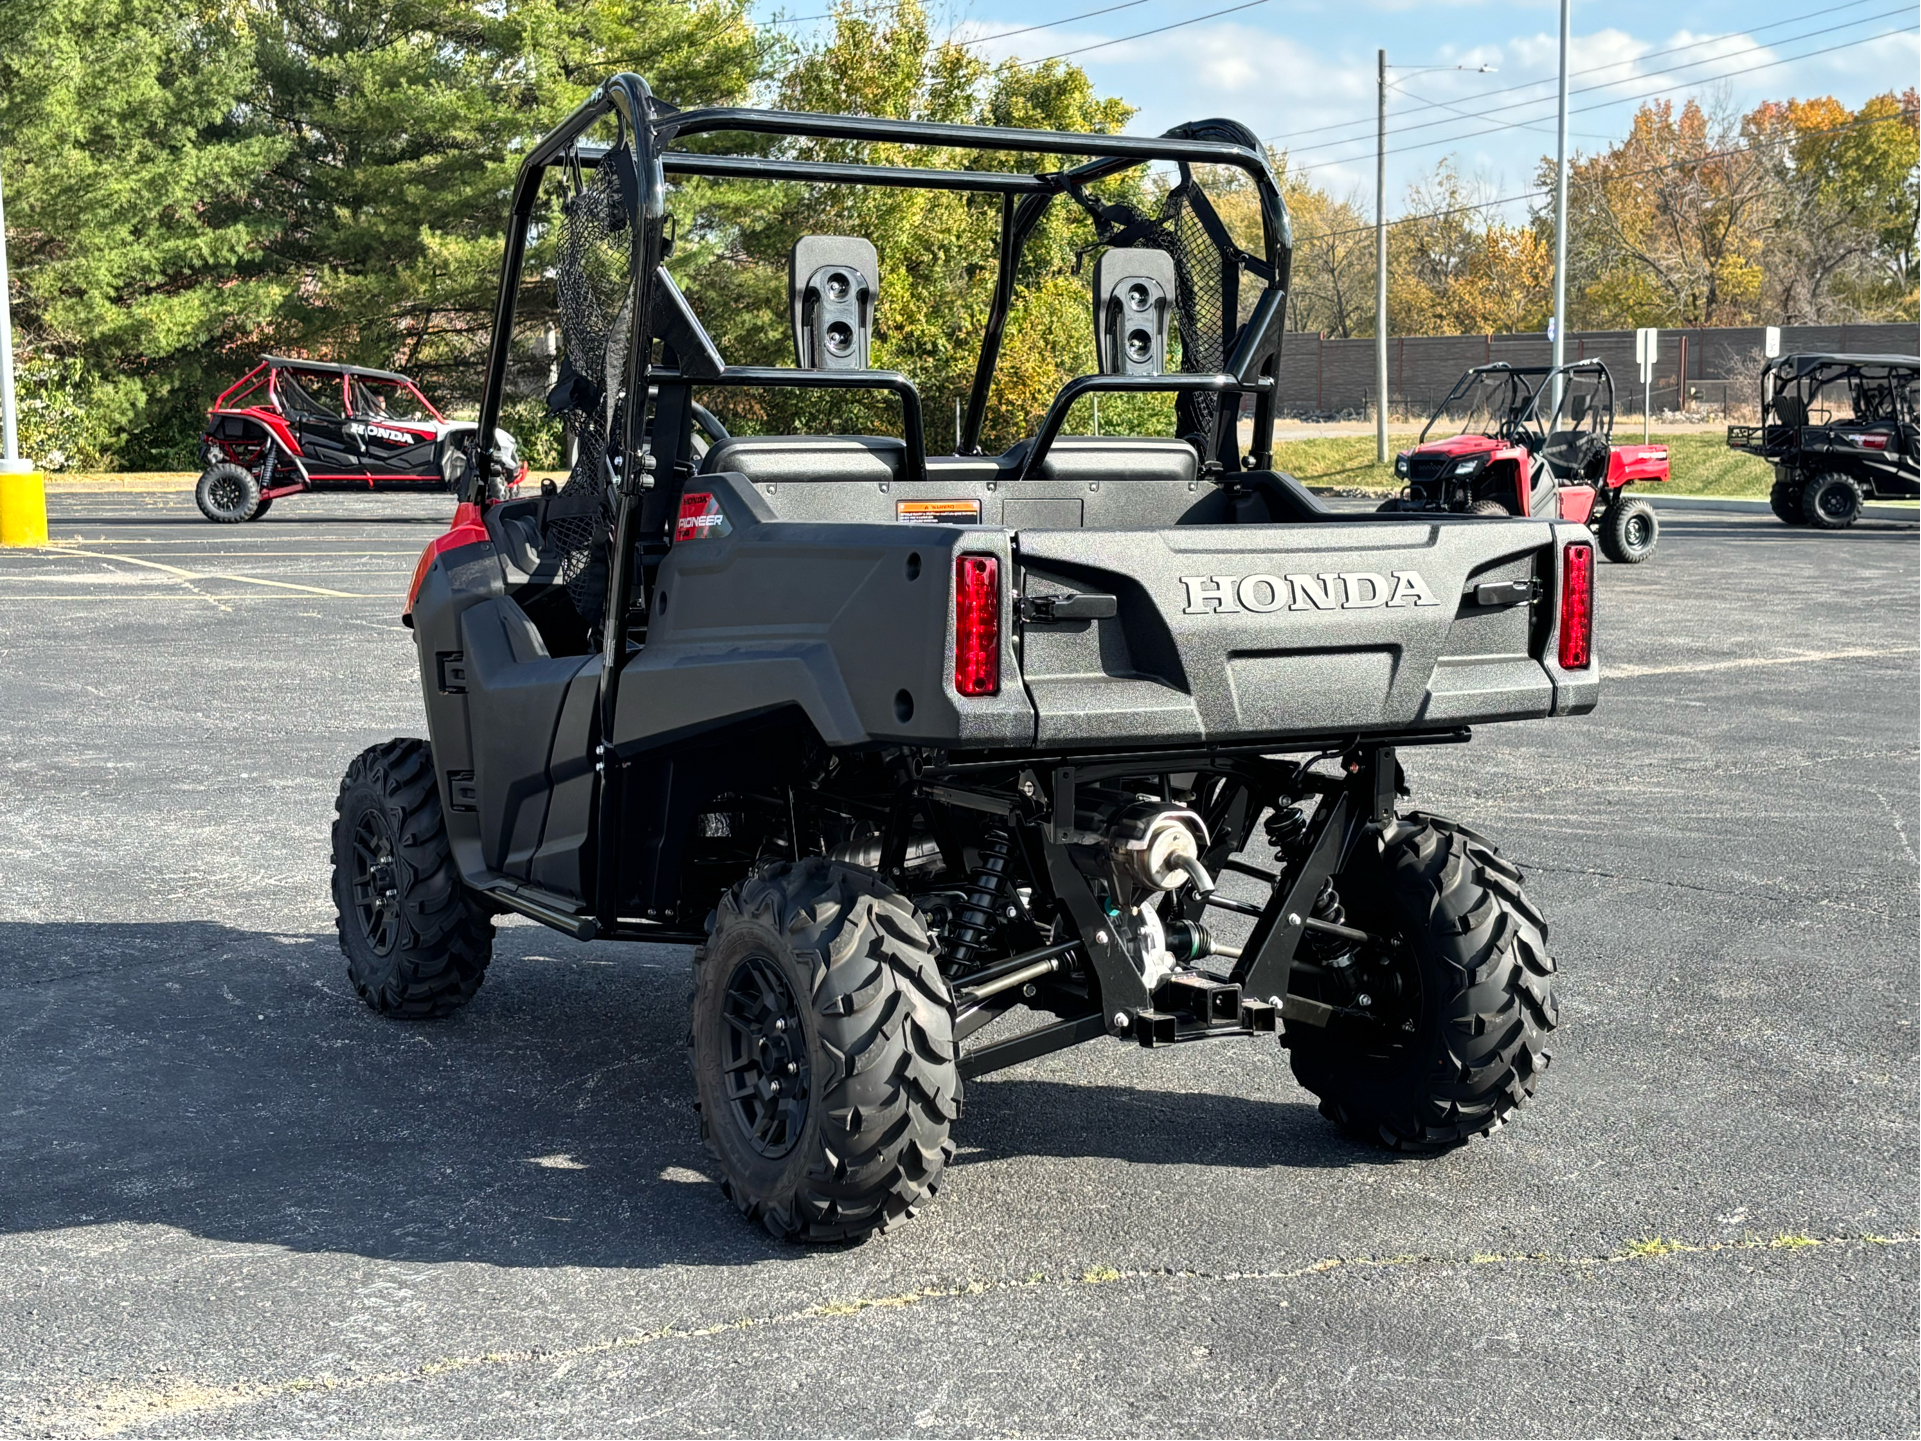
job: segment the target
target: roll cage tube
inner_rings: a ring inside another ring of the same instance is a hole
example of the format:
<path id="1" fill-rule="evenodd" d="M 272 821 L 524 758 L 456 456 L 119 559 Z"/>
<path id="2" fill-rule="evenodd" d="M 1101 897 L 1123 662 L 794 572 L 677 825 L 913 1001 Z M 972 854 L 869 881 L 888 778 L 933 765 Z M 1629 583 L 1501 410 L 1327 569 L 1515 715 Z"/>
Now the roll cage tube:
<path id="1" fill-rule="evenodd" d="M 1539 392 L 1528 384 L 1528 377 L 1549 375 L 1550 367 L 1515 367 L 1505 361 L 1471 368 L 1460 377 L 1431 416 L 1417 440 L 1416 447 L 1424 445 L 1437 424 L 1448 415 L 1449 408 L 1473 386 L 1479 385 L 1490 377 L 1502 377 L 1512 388 L 1518 388 L 1525 402 L 1517 408 L 1511 399 L 1506 406 L 1498 433 L 1501 437 L 1511 439 L 1527 417 Z"/>
<path id="2" fill-rule="evenodd" d="M 1611 373 L 1605 363 L 1597 359 L 1571 363 L 1560 368 L 1558 372 L 1550 372 L 1550 379 L 1557 375 L 1564 380 L 1581 375 L 1597 375 L 1605 390 L 1606 425 L 1604 433 L 1611 435 L 1613 416 L 1613 390 Z M 1544 438 L 1555 433 L 1555 425 L 1573 392 L 1573 388 L 1563 383 L 1552 414 L 1543 433 Z M 1555 388 L 1544 380 L 1522 421 L 1538 419 L 1537 411 L 1540 400 Z"/>
<path id="3" fill-rule="evenodd" d="M 503 260 L 477 428 L 479 440 L 464 499 L 484 507 L 496 455 L 496 438 L 529 226 L 545 169 L 563 160 L 580 136 L 611 112 L 620 124 L 620 140 L 632 145 L 638 195 L 633 216 L 631 257 L 634 315 L 648 316 L 665 215 L 665 184 L 651 114 L 654 102 L 646 81 L 628 71 L 611 77 L 557 127 L 535 143 L 519 166 L 511 196 Z M 625 391 L 628 396 L 645 395 L 651 345 L 637 343 L 629 348 Z M 626 406 L 617 458 L 638 457 L 645 422 L 639 406 Z M 648 337 L 642 325 L 637 340 Z"/>
<path id="4" fill-rule="evenodd" d="M 545 168 L 560 163 L 592 163 L 576 143 L 595 122 L 614 112 L 633 151 L 641 194 L 635 228 L 635 315 L 647 319 L 665 212 L 664 187 L 667 174 L 976 191 L 1004 196 L 999 273 L 958 448 L 976 452 L 1024 243 L 1054 197 L 1149 161 L 1222 165 L 1242 171 L 1256 187 L 1262 219 L 1264 255 L 1246 258 L 1265 272 L 1266 296 L 1277 311 L 1285 302 L 1291 272 L 1292 232 L 1284 201 L 1258 142 L 1243 127 L 1223 120 L 1196 121 L 1155 138 L 721 107 L 677 111 L 654 99 L 642 78 L 624 72 L 606 81 L 582 106 L 528 151 L 515 180 L 479 423 L 479 441 L 467 498 L 482 504 L 496 459 L 494 447 L 529 225 Z M 664 145 L 687 137 L 723 132 L 951 147 L 1019 153 L 1093 157 L 1067 169 L 1028 175 L 671 152 Z M 1270 384 L 1256 389 L 1255 467 L 1271 466 L 1275 371 L 1282 337 L 1276 325 L 1257 368 Z M 630 349 L 628 395 L 641 394 L 654 338 L 648 321 Z M 639 456 L 640 407 L 627 408 L 620 454 Z M 1223 417 L 1227 432 L 1219 439 L 1224 468 L 1239 469 L 1238 445 L 1231 419 Z"/>

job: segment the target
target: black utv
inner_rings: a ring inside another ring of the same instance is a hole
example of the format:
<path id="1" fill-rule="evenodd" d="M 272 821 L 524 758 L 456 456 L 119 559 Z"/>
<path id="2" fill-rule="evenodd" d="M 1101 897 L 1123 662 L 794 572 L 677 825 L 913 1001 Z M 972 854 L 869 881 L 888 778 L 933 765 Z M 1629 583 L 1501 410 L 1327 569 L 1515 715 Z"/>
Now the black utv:
<path id="1" fill-rule="evenodd" d="M 1776 516 L 1787 524 L 1836 529 L 1853 525 L 1867 499 L 1914 499 L 1921 495 L 1921 436 L 1917 430 L 1917 377 L 1921 375 L 1921 357 L 1859 354 L 1795 354 L 1770 361 L 1761 376 L 1761 424 L 1728 427 L 1727 445 L 1767 460 L 1776 472 L 1769 501 Z"/>
<path id="2" fill-rule="evenodd" d="M 529 153 L 516 185 L 479 434 L 494 436 L 518 305 L 548 261 L 522 275 L 531 218 L 557 206 L 552 263 L 567 357 L 551 403 L 565 410 L 581 458 L 557 494 L 489 501 L 498 456 L 480 450 L 453 528 L 423 554 L 409 603 L 430 739 L 391 740 L 354 760 L 338 795 L 333 888 L 351 980 L 372 1008 L 398 1018 L 442 1017 L 473 997 L 488 963 L 495 915 L 513 911 L 574 937 L 693 945 L 689 1064 L 702 1132 L 726 1194 L 777 1237 L 856 1240 L 910 1214 L 933 1193 L 952 1154 L 967 1077 L 1086 1042 L 1161 1047 L 1236 1035 L 1280 1044 L 1327 1116 L 1370 1144 L 1429 1151 L 1494 1130 L 1536 1090 L 1557 1012 L 1546 925 L 1513 863 L 1466 826 L 1403 806 L 1406 756 L 1468 739 L 1473 724 L 1583 714 L 1597 703 L 1591 534 L 1557 519 L 1334 514 L 1270 462 L 1290 257 L 1289 218 L 1259 142 L 1240 124 L 1204 120 L 1157 138 L 984 128 L 743 109 L 673 109 L 621 74 Z M 729 366 L 666 267 L 674 182 L 692 176 L 955 190 L 999 210 L 1001 259 L 955 454 L 929 454 L 916 384 L 867 360 L 886 339 L 885 267 L 860 237 L 807 237 L 790 257 L 797 368 Z M 982 454 L 983 418 L 1026 239 L 1053 205 L 1069 205 L 1099 258 L 1090 319 L 1104 370 L 1070 381 L 1019 444 Z M 898 435 L 733 435 L 695 400 L 741 385 L 865 389 L 898 402 Z M 1156 390 L 1176 397 L 1172 438 L 1067 437 L 1063 425 L 1077 396 Z M 1235 170 L 1261 201 L 1258 250 L 1237 248 L 1202 181 Z M 1094 182 L 1154 163 L 1172 172 L 1145 208 L 1098 200 Z M 865 144 L 983 155 L 979 167 L 947 170 L 861 162 Z M 1243 397 L 1252 397 L 1252 452 L 1235 443 Z"/>

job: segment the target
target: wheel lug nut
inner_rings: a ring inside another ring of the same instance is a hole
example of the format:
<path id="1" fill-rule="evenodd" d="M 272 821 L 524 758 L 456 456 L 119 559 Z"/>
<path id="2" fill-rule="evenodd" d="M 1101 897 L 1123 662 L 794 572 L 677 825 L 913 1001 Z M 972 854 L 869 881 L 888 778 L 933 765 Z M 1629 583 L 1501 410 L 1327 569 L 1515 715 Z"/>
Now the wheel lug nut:
<path id="1" fill-rule="evenodd" d="M 777 1018 L 774 1023 L 774 1029 L 778 1032 L 784 1032 L 787 1028 L 787 1024 L 784 1018 Z"/>
<path id="2" fill-rule="evenodd" d="M 788 1075 L 797 1074 L 798 1068 L 797 1063 L 790 1061 L 785 1068 Z"/>

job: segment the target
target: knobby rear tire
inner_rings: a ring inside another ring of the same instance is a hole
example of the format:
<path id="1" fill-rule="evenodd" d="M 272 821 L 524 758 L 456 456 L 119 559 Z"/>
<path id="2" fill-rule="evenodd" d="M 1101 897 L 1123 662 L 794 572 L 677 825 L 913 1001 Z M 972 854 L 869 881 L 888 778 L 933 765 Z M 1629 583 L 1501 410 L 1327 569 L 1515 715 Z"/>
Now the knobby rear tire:
<path id="1" fill-rule="evenodd" d="M 1646 560 L 1654 551 L 1658 540 L 1659 526 L 1654 507 L 1645 498 L 1620 495 L 1609 505 L 1598 526 L 1601 549 L 1608 559 L 1617 563 L 1636 564 Z"/>
<path id="2" fill-rule="evenodd" d="M 1392 1052 L 1353 1035 L 1289 1023 L 1287 1035 L 1294 1074 L 1320 1100 L 1322 1113 L 1358 1138 L 1406 1152 L 1443 1149 L 1497 1129 L 1531 1096 L 1551 1057 L 1546 1041 L 1559 1020 L 1545 919 L 1523 893 L 1521 873 L 1481 836 L 1447 819 L 1417 812 L 1402 820 L 1399 834 L 1377 853 L 1365 848 L 1336 881 L 1351 925 L 1404 938 L 1422 991 L 1418 1021 Z"/>
<path id="3" fill-rule="evenodd" d="M 765 867 L 728 891 L 708 921 L 709 940 L 695 952 L 689 1045 L 703 1142 L 718 1164 L 721 1188 L 740 1210 L 778 1238 L 817 1243 L 857 1242 L 910 1216 L 934 1194 L 954 1150 L 949 1130 L 960 1115 L 962 1096 L 952 997 L 938 969 L 934 947 L 912 906 L 869 871 L 820 858 Z M 805 1041 L 805 1109 L 779 1155 L 764 1154 L 740 1105 L 729 1095 L 729 1076 L 743 1075 L 740 1055 L 729 1056 L 730 990 L 756 966 L 772 967 L 790 994 Z"/>
<path id="4" fill-rule="evenodd" d="M 1854 477 L 1838 473 L 1827 473 L 1810 480 L 1803 489 L 1801 503 L 1805 523 L 1817 529 L 1836 530 L 1848 528 L 1861 518 L 1866 499 L 1860 484 Z"/>
<path id="5" fill-rule="evenodd" d="M 353 761 L 342 780 L 333 829 L 333 892 L 338 936 L 352 985 L 367 1004 L 382 1015 L 405 1019 L 438 1019 L 452 1014 L 476 995 L 490 960 L 494 933 L 491 912 L 461 879 L 447 837 L 431 749 L 427 741 L 402 738 L 369 748 Z M 363 855 L 369 845 L 391 851 L 387 869 L 396 894 L 375 924 L 368 916 Z"/>

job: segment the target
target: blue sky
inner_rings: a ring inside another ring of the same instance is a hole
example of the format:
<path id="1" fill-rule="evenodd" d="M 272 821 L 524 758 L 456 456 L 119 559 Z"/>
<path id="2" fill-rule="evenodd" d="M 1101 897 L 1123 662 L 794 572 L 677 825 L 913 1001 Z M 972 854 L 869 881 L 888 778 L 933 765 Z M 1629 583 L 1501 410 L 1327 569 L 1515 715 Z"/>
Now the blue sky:
<path id="1" fill-rule="evenodd" d="M 1373 211 L 1376 49 L 1386 46 L 1390 65 L 1388 211 L 1398 215 L 1404 189 L 1446 155 L 1491 197 L 1529 190 L 1539 158 L 1552 153 L 1559 0 L 1256 0 L 947 0 L 928 0 L 938 31 L 976 41 L 982 55 L 1035 60 L 1070 52 L 1104 92 L 1120 95 L 1140 109 L 1131 129 L 1150 134 L 1185 119 L 1229 115 L 1285 146 L 1317 182 Z M 1570 149 L 1593 152 L 1624 135 L 1640 95 L 1750 108 L 1762 99 L 1832 95 L 1853 107 L 1875 93 L 1915 86 L 1921 66 L 1921 29 L 1914 0 L 1857 0 L 1811 8 L 1784 0 L 1617 0 L 1605 5 L 1577 0 L 1572 13 L 1571 91 Z M 813 0 L 760 1 L 758 16 L 806 16 L 830 8 Z M 1124 38 L 1184 21 L 1197 21 L 1137 39 Z"/>

